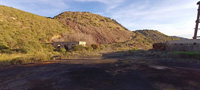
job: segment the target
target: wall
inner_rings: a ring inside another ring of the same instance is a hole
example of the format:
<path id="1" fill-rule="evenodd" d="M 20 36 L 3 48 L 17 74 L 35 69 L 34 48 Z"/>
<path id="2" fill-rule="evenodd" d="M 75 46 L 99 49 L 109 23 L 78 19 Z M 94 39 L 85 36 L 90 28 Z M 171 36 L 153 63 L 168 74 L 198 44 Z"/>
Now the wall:
<path id="1" fill-rule="evenodd" d="M 189 51 L 200 52 L 200 40 L 196 39 L 198 40 L 188 39 L 190 40 L 184 40 L 170 41 L 166 42 L 166 50 L 169 51 Z"/>

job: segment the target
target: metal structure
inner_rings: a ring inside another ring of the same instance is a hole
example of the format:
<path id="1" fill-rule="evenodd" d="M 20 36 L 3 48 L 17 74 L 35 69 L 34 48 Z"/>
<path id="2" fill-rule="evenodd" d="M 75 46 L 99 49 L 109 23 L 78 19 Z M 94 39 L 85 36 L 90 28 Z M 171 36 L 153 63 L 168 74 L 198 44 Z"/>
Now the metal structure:
<path id="1" fill-rule="evenodd" d="M 198 26 L 199 28 L 200 18 L 199 20 L 200 16 L 200 1 L 196 4 L 199 5 L 198 10 L 196 23 L 194 34 L 194 35 L 193 39 L 197 39 L 198 38 L 197 34 L 199 29 Z"/>

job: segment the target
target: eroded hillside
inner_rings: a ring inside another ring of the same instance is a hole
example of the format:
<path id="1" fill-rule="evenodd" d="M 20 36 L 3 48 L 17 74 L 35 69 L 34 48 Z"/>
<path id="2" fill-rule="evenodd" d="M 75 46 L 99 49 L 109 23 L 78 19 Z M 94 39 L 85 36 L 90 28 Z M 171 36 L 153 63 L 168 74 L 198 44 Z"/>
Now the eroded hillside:
<path id="1" fill-rule="evenodd" d="M 86 12 L 65 12 L 53 18 L 58 20 L 65 25 L 70 27 L 73 31 L 75 33 L 70 34 L 66 34 L 62 35 L 65 36 L 61 39 L 59 40 L 72 41 L 74 40 L 79 41 L 85 41 L 91 44 L 93 43 L 100 44 L 105 44 L 117 42 L 122 42 L 126 41 L 130 39 L 132 35 L 132 32 L 128 30 L 116 21 L 112 19 L 95 14 L 90 13 Z"/>

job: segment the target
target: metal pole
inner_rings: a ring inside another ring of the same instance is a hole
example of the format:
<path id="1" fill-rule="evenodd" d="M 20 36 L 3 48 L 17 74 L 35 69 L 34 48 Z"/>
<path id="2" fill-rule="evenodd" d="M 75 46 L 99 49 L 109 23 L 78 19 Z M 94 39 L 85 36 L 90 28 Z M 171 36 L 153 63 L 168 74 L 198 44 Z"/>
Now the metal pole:
<path id="1" fill-rule="evenodd" d="M 200 1 L 196 4 L 199 5 L 198 10 L 196 23 L 194 34 L 194 35 L 193 39 L 197 39 L 197 34 L 199 23 L 200 11 Z"/>

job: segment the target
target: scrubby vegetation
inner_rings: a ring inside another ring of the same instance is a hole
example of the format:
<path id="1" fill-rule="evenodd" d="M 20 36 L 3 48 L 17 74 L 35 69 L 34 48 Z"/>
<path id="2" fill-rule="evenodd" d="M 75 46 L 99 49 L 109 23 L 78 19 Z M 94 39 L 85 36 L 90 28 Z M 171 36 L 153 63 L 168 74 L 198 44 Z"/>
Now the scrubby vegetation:
<path id="1" fill-rule="evenodd" d="M 9 7 L 4 6 L 0 6 L 0 52 L 1 57 L 0 61 L 11 60 L 13 64 L 16 60 L 17 62 L 15 63 L 23 63 L 18 60 L 20 59 L 28 57 L 31 55 L 37 55 L 29 59 L 33 58 L 37 59 L 41 58 L 42 60 L 48 58 L 42 58 L 44 57 L 48 57 L 53 51 L 52 46 L 45 44 L 50 42 L 52 37 L 55 35 L 60 34 L 65 32 L 65 33 L 69 32 L 69 29 L 65 26 L 56 20 L 36 15 L 26 12 Z M 39 54 L 44 56 L 37 56 L 38 51 L 39 52 L 41 53 Z M 16 59 L 15 57 L 14 55 L 16 55 Z"/>

